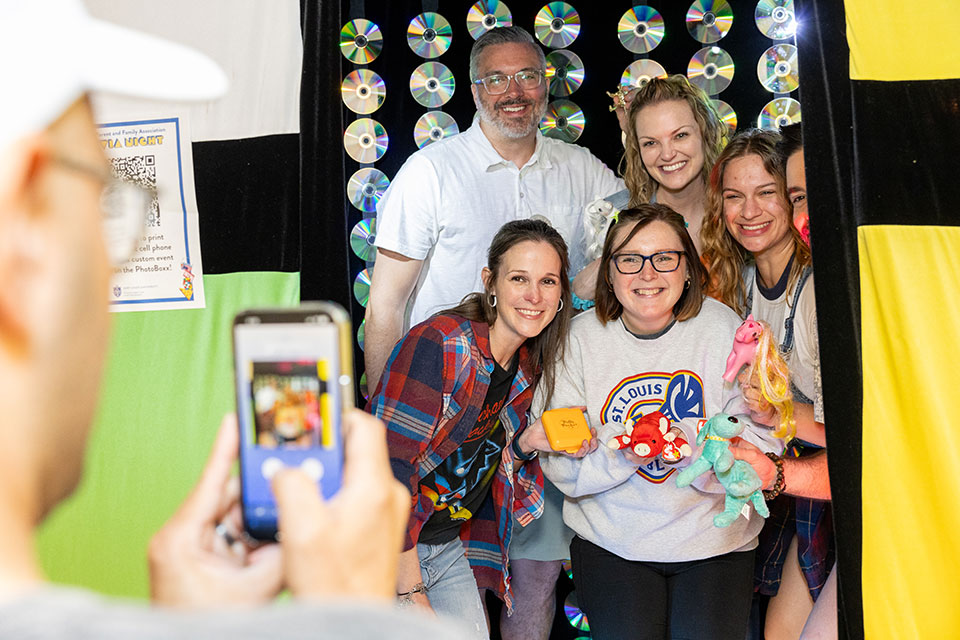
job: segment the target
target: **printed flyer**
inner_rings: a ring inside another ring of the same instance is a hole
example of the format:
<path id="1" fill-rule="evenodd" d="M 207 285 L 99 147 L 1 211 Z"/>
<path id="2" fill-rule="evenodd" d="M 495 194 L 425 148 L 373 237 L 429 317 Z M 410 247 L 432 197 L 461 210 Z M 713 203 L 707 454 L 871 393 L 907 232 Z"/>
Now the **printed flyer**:
<path id="1" fill-rule="evenodd" d="M 156 194 L 144 219 L 143 234 L 130 261 L 115 271 L 111 284 L 111 307 L 113 311 L 143 311 L 204 308 L 204 302 L 197 208 L 195 197 L 190 135 L 186 121 L 181 117 L 115 122 L 99 125 L 100 141 L 118 179 L 134 182 Z"/>

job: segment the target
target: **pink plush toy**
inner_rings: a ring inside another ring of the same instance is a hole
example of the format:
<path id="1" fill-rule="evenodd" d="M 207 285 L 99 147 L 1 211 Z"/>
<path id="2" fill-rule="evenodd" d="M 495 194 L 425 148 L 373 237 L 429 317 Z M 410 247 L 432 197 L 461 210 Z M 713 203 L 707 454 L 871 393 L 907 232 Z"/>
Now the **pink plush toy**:
<path id="1" fill-rule="evenodd" d="M 630 448 L 638 457 L 647 458 L 657 456 L 665 452 L 670 458 L 667 462 L 676 462 L 684 456 L 689 456 L 692 451 L 690 445 L 681 437 L 669 432 L 670 426 L 670 421 L 665 415 L 657 410 L 636 420 L 630 433 L 614 437 L 607 443 L 608 447 L 615 449 L 623 449 Z"/>
<path id="2" fill-rule="evenodd" d="M 775 409 L 779 418 L 779 424 L 773 436 L 790 439 L 795 435 L 796 427 L 793 415 L 793 398 L 790 386 L 790 375 L 788 366 L 779 350 L 770 327 L 764 323 L 755 320 L 751 314 L 737 329 L 732 350 L 727 360 L 727 364 L 723 379 L 728 382 L 733 382 L 743 365 L 748 365 L 747 376 L 758 385 L 763 399 Z"/>
<path id="3" fill-rule="evenodd" d="M 750 314 L 736 331 L 732 350 L 727 359 L 723 380 L 727 382 L 733 382 L 744 365 L 749 365 L 753 362 L 756 355 L 757 347 L 762 330 L 761 324 Z"/>

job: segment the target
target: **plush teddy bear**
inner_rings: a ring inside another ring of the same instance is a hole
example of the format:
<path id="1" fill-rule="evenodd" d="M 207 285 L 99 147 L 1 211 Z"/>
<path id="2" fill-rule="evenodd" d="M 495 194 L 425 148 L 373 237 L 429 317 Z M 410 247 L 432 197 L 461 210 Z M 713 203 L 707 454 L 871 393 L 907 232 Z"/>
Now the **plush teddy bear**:
<path id="1" fill-rule="evenodd" d="M 670 432 L 670 420 L 662 413 L 657 410 L 637 419 L 629 433 L 615 437 L 606 443 L 609 448 L 621 450 L 629 448 L 637 455 L 642 458 L 648 458 L 665 454 L 665 462 L 675 462 L 692 453 L 692 449 L 683 437 Z"/>

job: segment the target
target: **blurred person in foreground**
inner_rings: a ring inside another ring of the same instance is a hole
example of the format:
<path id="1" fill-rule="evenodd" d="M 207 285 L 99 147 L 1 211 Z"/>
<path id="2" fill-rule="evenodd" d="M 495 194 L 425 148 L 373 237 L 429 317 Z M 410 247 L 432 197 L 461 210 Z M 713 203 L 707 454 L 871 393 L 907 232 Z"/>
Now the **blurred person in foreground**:
<path id="1" fill-rule="evenodd" d="M 389 627 L 393 638 L 458 637 L 455 629 L 392 609 L 397 557 L 408 512 L 406 492 L 391 478 L 382 423 L 357 411 L 345 416 L 345 473 L 342 491 L 328 503 L 321 500 L 312 481 L 299 471 L 283 471 L 274 479 L 283 543 L 251 549 L 236 534 L 238 485 L 230 473 L 238 450 L 236 426 L 231 416 L 224 420 L 207 466 L 195 490 L 150 544 L 150 565 L 154 608 L 112 600 L 86 591 L 46 584 L 35 554 L 34 533 L 49 513 L 78 487 L 108 339 L 108 285 L 112 267 L 124 263 L 140 233 L 147 199 L 131 194 L 131 186 L 116 189 L 99 141 L 86 91 L 100 90 L 158 99 L 201 100 L 217 97 L 227 88 L 225 75 L 212 61 L 187 48 L 91 19 L 78 0 L 0 1 L 0 74 L 6 94 L 0 106 L 0 273 L 6 285 L 0 293 L 0 435 L 0 466 L 4 471 L 0 499 L 0 637 L 232 637 L 373 637 Z M 284 587 L 293 592 L 294 603 L 270 605 Z M 137 56 L 118 56 L 115 52 L 136 50 Z M 108 187 L 112 197 L 100 199 Z"/>

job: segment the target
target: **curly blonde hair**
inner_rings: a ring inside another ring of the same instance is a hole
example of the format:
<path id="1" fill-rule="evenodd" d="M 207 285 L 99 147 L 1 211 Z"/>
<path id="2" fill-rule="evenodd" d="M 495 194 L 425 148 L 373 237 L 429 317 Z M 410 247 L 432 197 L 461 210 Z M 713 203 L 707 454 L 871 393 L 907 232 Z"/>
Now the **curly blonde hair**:
<path id="1" fill-rule="evenodd" d="M 729 163 L 735 159 L 756 154 L 760 158 L 767 173 L 774 178 L 785 211 L 789 214 L 790 208 L 786 185 L 784 160 L 777 150 L 779 136 L 776 132 L 751 129 L 737 133 L 719 156 L 710 174 L 707 198 L 707 210 L 701 229 L 703 249 L 711 279 L 711 294 L 743 316 L 747 311 L 745 307 L 747 293 L 742 276 L 745 263 L 753 257 L 731 236 L 725 222 L 722 197 L 724 174 Z M 788 227 L 794 243 L 794 258 L 788 282 L 787 292 L 792 291 L 804 267 L 812 264 L 810 251 L 792 223 Z"/>
<path id="2" fill-rule="evenodd" d="M 637 139 L 636 122 L 637 116 L 644 107 L 674 100 L 683 101 L 690 107 L 701 134 L 704 158 L 702 177 L 706 185 L 710 170 L 727 142 L 727 125 L 721 120 L 711 100 L 703 90 L 691 84 L 685 76 L 678 74 L 665 78 L 654 78 L 636 92 L 628 110 L 625 155 L 622 163 L 624 179 L 631 195 L 630 206 L 634 207 L 650 201 L 655 191 L 657 183 L 650 175 L 643 164 Z"/>

